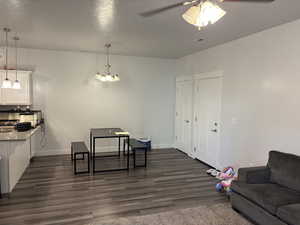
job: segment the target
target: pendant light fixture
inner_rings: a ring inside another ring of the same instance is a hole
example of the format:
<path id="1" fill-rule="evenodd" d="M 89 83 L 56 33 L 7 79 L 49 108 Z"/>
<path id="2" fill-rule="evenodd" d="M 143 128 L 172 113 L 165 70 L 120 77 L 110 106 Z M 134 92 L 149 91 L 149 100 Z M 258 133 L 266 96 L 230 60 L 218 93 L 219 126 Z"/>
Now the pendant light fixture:
<path id="1" fill-rule="evenodd" d="M 109 82 L 120 81 L 119 75 L 117 74 L 111 74 L 111 68 L 109 54 L 109 50 L 111 46 L 111 44 L 106 44 L 105 46 L 107 50 L 106 53 L 107 58 L 107 62 L 105 66 L 106 68 L 106 72 L 103 74 L 99 74 L 101 73 L 97 72 L 96 77 L 96 79 L 101 81 L 104 82 Z"/>
<path id="2" fill-rule="evenodd" d="M 2 83 L 2 88 L 12 88 L 12 83 L 8 78 L 8 34 L 10 31 L 10 29 L 9 28 L 5 28 L 3 29 L 5 33 L 5 67 L 4 65 L 5 73 L 5 78 Z"/>
<path id="3" fill-rule="evenodd" d="M 15 64 L 16 62 L 15 69 L 15 80 L 12 87 L 14 89 L 20 89 L 21 87 L 20 81 L 18 79 L 18 47 L 17 43 L 20 39 L 19 37 L 15 36 L 16 37 L 13 37 L 14 42 L 15 40 Z"/>

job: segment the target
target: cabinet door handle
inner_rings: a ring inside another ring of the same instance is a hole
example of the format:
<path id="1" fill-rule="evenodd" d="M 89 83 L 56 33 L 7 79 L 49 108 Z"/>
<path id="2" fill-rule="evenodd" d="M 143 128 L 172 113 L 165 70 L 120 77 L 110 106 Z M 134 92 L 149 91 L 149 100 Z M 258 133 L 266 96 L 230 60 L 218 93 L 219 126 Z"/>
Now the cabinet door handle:
<path id="1" fill-rule="evenodd" d="M 217 132 L 219 130 L 215 129 L 212 129 L 211 132 Z"/>
<path id="2" fill-rule="evenodd" d="M 186 124 L 187 123 L 191 122 L 189 120 L 185 120 Z"/>

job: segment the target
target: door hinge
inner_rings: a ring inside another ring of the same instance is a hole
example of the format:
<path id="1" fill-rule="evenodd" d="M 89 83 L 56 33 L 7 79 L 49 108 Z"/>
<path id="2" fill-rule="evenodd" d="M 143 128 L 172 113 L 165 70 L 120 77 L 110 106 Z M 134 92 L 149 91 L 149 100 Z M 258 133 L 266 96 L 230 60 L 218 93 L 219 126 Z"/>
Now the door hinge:
<path id="1" fill-rule="evenodd" d="M 195 116 L 195 122 L 197 122 L 197 116 Z"/>
<path id="2" fill-rule="evenodd" d="M 194 147 L 194 152 L 196 152 L 196 147 Z"/>

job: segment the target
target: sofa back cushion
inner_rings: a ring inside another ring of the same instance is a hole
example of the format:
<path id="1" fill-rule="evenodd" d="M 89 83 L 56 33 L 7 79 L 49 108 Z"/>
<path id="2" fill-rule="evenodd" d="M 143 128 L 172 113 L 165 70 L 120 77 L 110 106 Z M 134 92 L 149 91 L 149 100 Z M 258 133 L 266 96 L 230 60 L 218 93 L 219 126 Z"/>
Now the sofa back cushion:
<path id="1" fill-rule="evenodd" d="M 270 151 L 269 156 L 268 167 L 270 168 L 271 174 L 270 181 L 294 190 L 299 191 L 300 191 L 300 156 L 297 156 L 292 154 L 284 153 L 276 151 Z"/>

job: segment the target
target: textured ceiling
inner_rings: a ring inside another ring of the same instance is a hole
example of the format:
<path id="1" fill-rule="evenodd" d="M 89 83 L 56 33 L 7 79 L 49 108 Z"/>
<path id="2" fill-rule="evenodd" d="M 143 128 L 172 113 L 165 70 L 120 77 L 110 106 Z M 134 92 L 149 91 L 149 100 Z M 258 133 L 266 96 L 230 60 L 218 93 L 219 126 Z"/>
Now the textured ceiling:
<path id="1" fill-rule="evenodd" d="M 177 58 L 220 44 L 284 23 L 300 18 L 300 0 L 277 0 L 270 4 L 254 3 L 220 3 L 221 7 L 227 11 L 227 15 L 215 24 L 207 27 L 201 31 L 186 23 L 181 17 L 186 8 L 182 7 L 148 18 L 139 17 L 138 13 L 177 2 L 176 0 L 0 0 L 0 27 L 10 26 L 21 37 L 20 46 L 25 47 L 47 49 L 104 52 L 104 43 L 109 42 L 113 44 L 112 53 L 117 54 L 169 58 Z M 202 37 L 203 41 L 197 42 Z"/>

